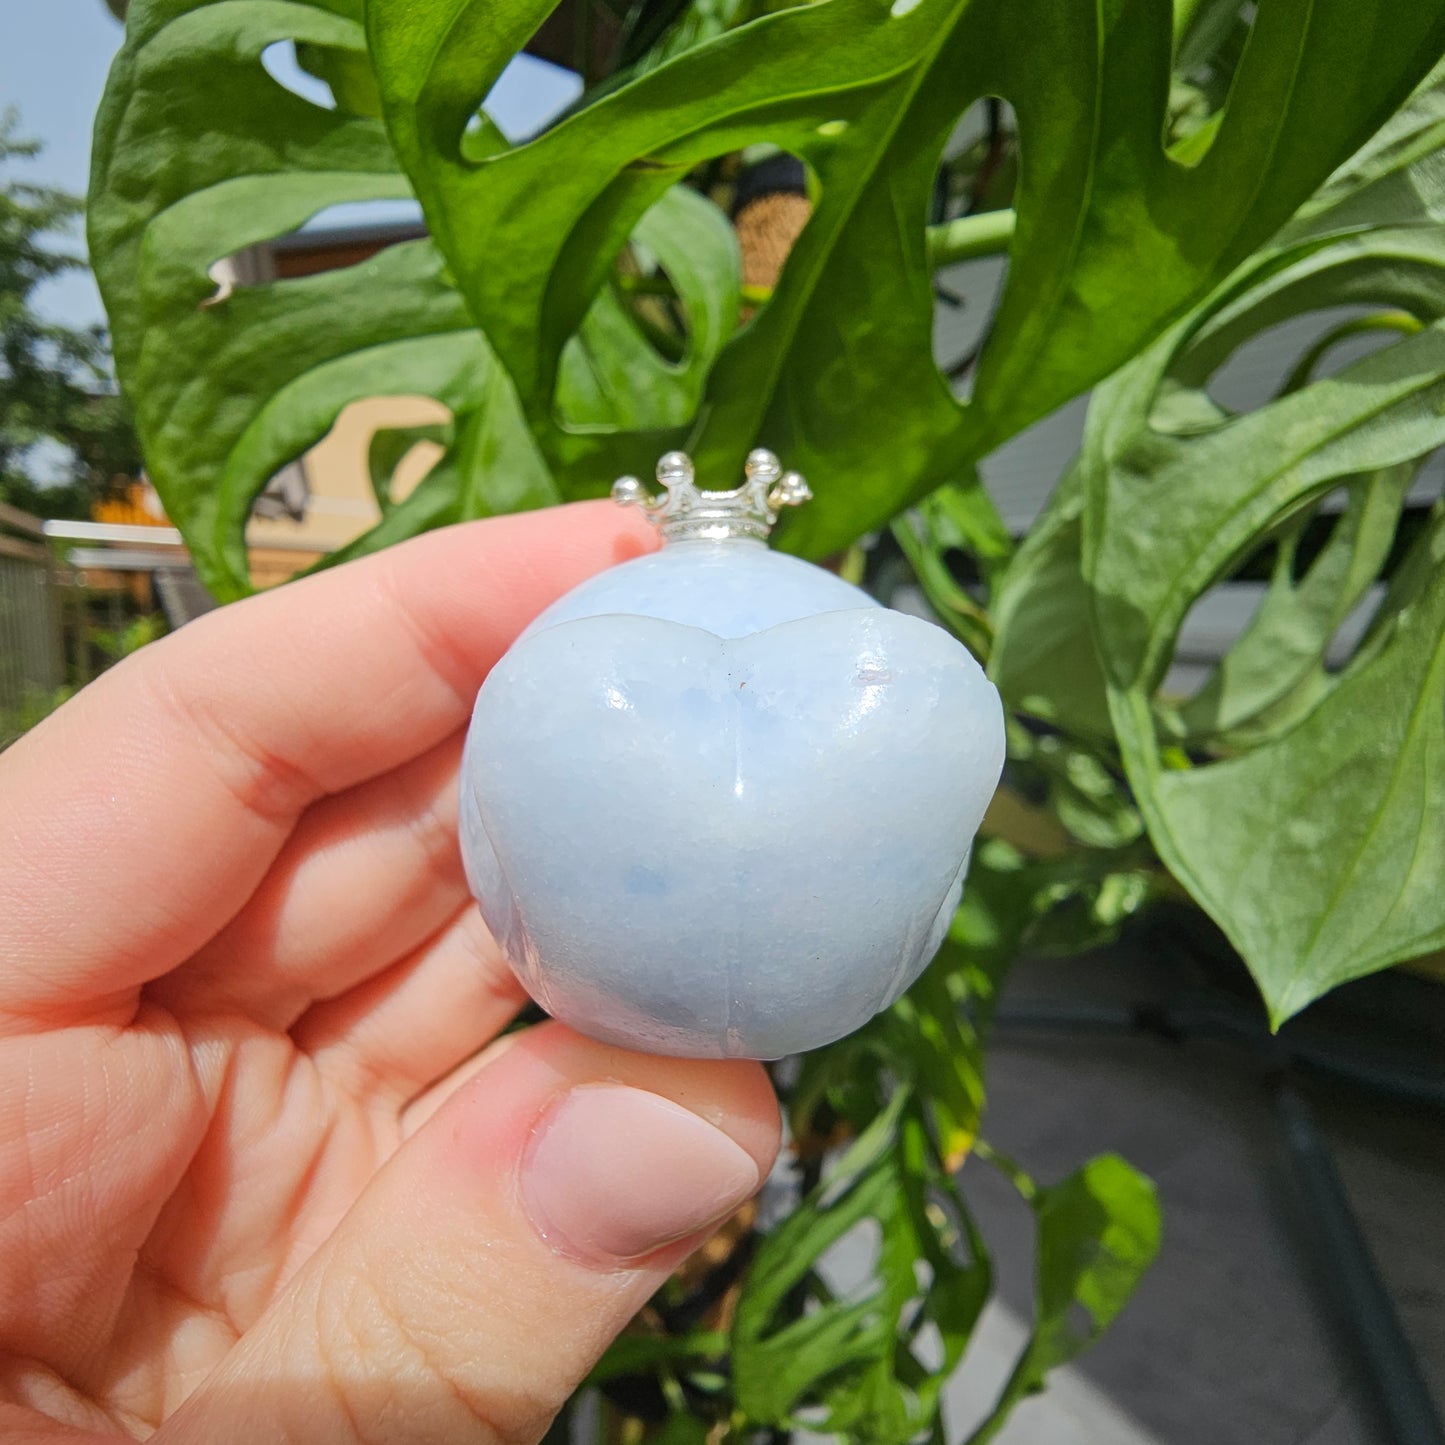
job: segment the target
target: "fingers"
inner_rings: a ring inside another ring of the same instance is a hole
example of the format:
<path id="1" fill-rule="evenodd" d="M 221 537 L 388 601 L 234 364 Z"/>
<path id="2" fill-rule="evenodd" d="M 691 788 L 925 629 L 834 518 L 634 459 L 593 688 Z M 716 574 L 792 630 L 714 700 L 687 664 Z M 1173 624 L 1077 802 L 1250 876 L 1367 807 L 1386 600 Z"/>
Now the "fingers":
<path id="1" fill-rule="evenodd" d="M 350 1097 L 376 1100 L 398 1110 L 489 1043 L 526 1003 L 526 994 L 488 931 L 475 904 L 469 900 L 447 926 L 412 955 L 348 993 L 312 1008 L 290 1031 L 297 1045 L 309 1054 L 319 1070 Z"/>
<path id="2" fill-rule="evenodd" d="M 92 1430 L 55 1419 L 22 1406 L 0 1403 L 0 1437 L 9 1445 L 116 1445 L 117 1437 L 113 1428 L 103 1427 Z"/>
<path id="3" fill-rule="evenodd" d="M 208 615 L 116 667 L 0 758 L 0 795 L 6 798 L 8 826 L 0 830 L 0 1012 L 60 1019 L 124 1016 L 136 987 L 190 955 L 247 901 L 307 805 L 404 764 L 461 728 L 486 671 L 527 621 L 552 599 L 592 573 L 647 549 L 646 527 L 631 515 L 599 502 L 448 529 Z"/>
<path id="4" fill-rule="evenodd" d="M 302 1438 L 310 1445 L 351 1445 L 382 1438 L 400 1445 L 535 1441 L 605 1347 L 706 1232 L 757 1189 L 777 1150 L 779 1116 L 765 1075 L 758 1065 L 653 1058 L 610 1049 L 549 1024 L 522 1037 L 455 1093 L 386 1165 L 333 1235 L 264 1317 L 156 1436 L 160 1445 L 204 1439 L 212 1444 Z"/>
<path id="5" fill-rule="evenodd" d="M 267 1027 L 287 1030 L 314 1000 L 333 997 L 391 965 L 445 925 L 469 898 L 457 840 L 457 772 L 463 739 L 459 733 L 396 770 L 313 805 L 302 816 L 257 890 L 236 916 L 187 963 L 152 992 L 172 1009 L 213 1012 L 235 1009 Z"/>

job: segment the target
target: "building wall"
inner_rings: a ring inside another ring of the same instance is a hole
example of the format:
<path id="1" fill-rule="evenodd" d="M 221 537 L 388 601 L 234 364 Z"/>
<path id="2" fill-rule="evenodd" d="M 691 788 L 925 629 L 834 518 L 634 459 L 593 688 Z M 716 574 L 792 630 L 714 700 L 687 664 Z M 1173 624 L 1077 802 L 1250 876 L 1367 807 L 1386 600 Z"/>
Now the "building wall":
<path id="1" fill-rule="evenodd" d="M 380 508 L 369 482 L 368 449 L 376 430 L 443 423 L 450 419 L 446 408 L 432 399 L 412 396 L 372 398 L 354 403 L 342 412 L 329 434 L 300 460 L 307 489 L 304 517 L 298 521 L 286 516 L 253 518 L 247 532 L 254 581 L 258 587 L 278 582 L 323 555 L 348 544 L 380 519 Z M 442 454 L 442 448 L 433 442 L 418 442 L 399 466 L 392 489 L 394 500 L 403 500 Z"/>

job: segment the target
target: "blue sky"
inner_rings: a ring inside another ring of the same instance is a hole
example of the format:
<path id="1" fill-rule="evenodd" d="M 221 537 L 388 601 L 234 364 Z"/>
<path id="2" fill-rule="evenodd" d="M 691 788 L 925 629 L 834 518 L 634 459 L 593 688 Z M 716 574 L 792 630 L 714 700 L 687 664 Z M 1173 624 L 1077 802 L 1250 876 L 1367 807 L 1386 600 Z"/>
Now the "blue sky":
<path id="1" fill-rule="evenodd" d="M 43 141 L 46 149 L 38 161 L 16 168 L 16 174 L 83 194 L 87 182 L 92 119 L 102 93 L 109 64 L 122 39 L 122 30 L 101 0 L 0 0 L 0 108 L 19 107 L 22 131 Z M 487 100 L 488 111 L 504 132 L 516 139 L 530 132 L 574 98 L 581 86 L 574 75 L 525 56 L 513 62 Z M 98 295 L 89 274 L 75 274 L 48 285 L 37 299 L 42 309 L 73 324 L 98 320 L 103 316 Z M 301 92 L 312 82 L 276 51 L 267 58 Z M 346 219 L 361 219 L 352 207 Z"/>

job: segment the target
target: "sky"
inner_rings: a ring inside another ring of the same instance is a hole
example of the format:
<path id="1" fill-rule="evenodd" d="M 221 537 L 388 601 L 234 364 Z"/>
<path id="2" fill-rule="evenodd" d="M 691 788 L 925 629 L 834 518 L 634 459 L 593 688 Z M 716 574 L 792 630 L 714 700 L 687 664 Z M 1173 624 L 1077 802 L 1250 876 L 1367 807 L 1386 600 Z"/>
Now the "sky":
<path id="1" fill-rule="evenodd" d="M 88 176 L 91 126 L 112 57 L 122 41 L 122 29 L 101 0 L 0 0 L 0 110 L 13 106 L 19 109 L 22 133 L 44 142 L 43 154 L 35 162 L 15 164 L 12 176 L 84 194 Z M 487 100 L 487 110 L 505 134 L 515 140 L 532 132 L 580 93 L 580 82 L 574 74 L 522 55 L 508 68 Z M 75 326 L 101 320 L 104 312 L 89 273 L 75 273 L 48 284 L 37 295 L 37 309 Z M 279 47 L 267 54 L 268 69 L 301 93 L 325 89 L 297 69 L 288 53 Z M 320 222 L 367 219 L 368 210 L 349 206 L 345 216 L 324 216 Z M 395 214 L 394 208 L 378 208 L 376 215 Z"/>

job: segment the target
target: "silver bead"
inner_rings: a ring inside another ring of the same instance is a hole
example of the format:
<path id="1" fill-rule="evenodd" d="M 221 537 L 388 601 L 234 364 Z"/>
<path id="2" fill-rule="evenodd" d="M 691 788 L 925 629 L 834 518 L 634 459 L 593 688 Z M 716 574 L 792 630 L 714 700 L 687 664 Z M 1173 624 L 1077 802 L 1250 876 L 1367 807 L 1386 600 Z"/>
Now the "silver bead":
<path id="1" fill-rule="evenodd" d="M 631 475 L 618 478 L 612 485 L 611 494 L 613 500 L 622 505 L 638 505 L 646 500 L 646 494 L 639 479 Z"/>

